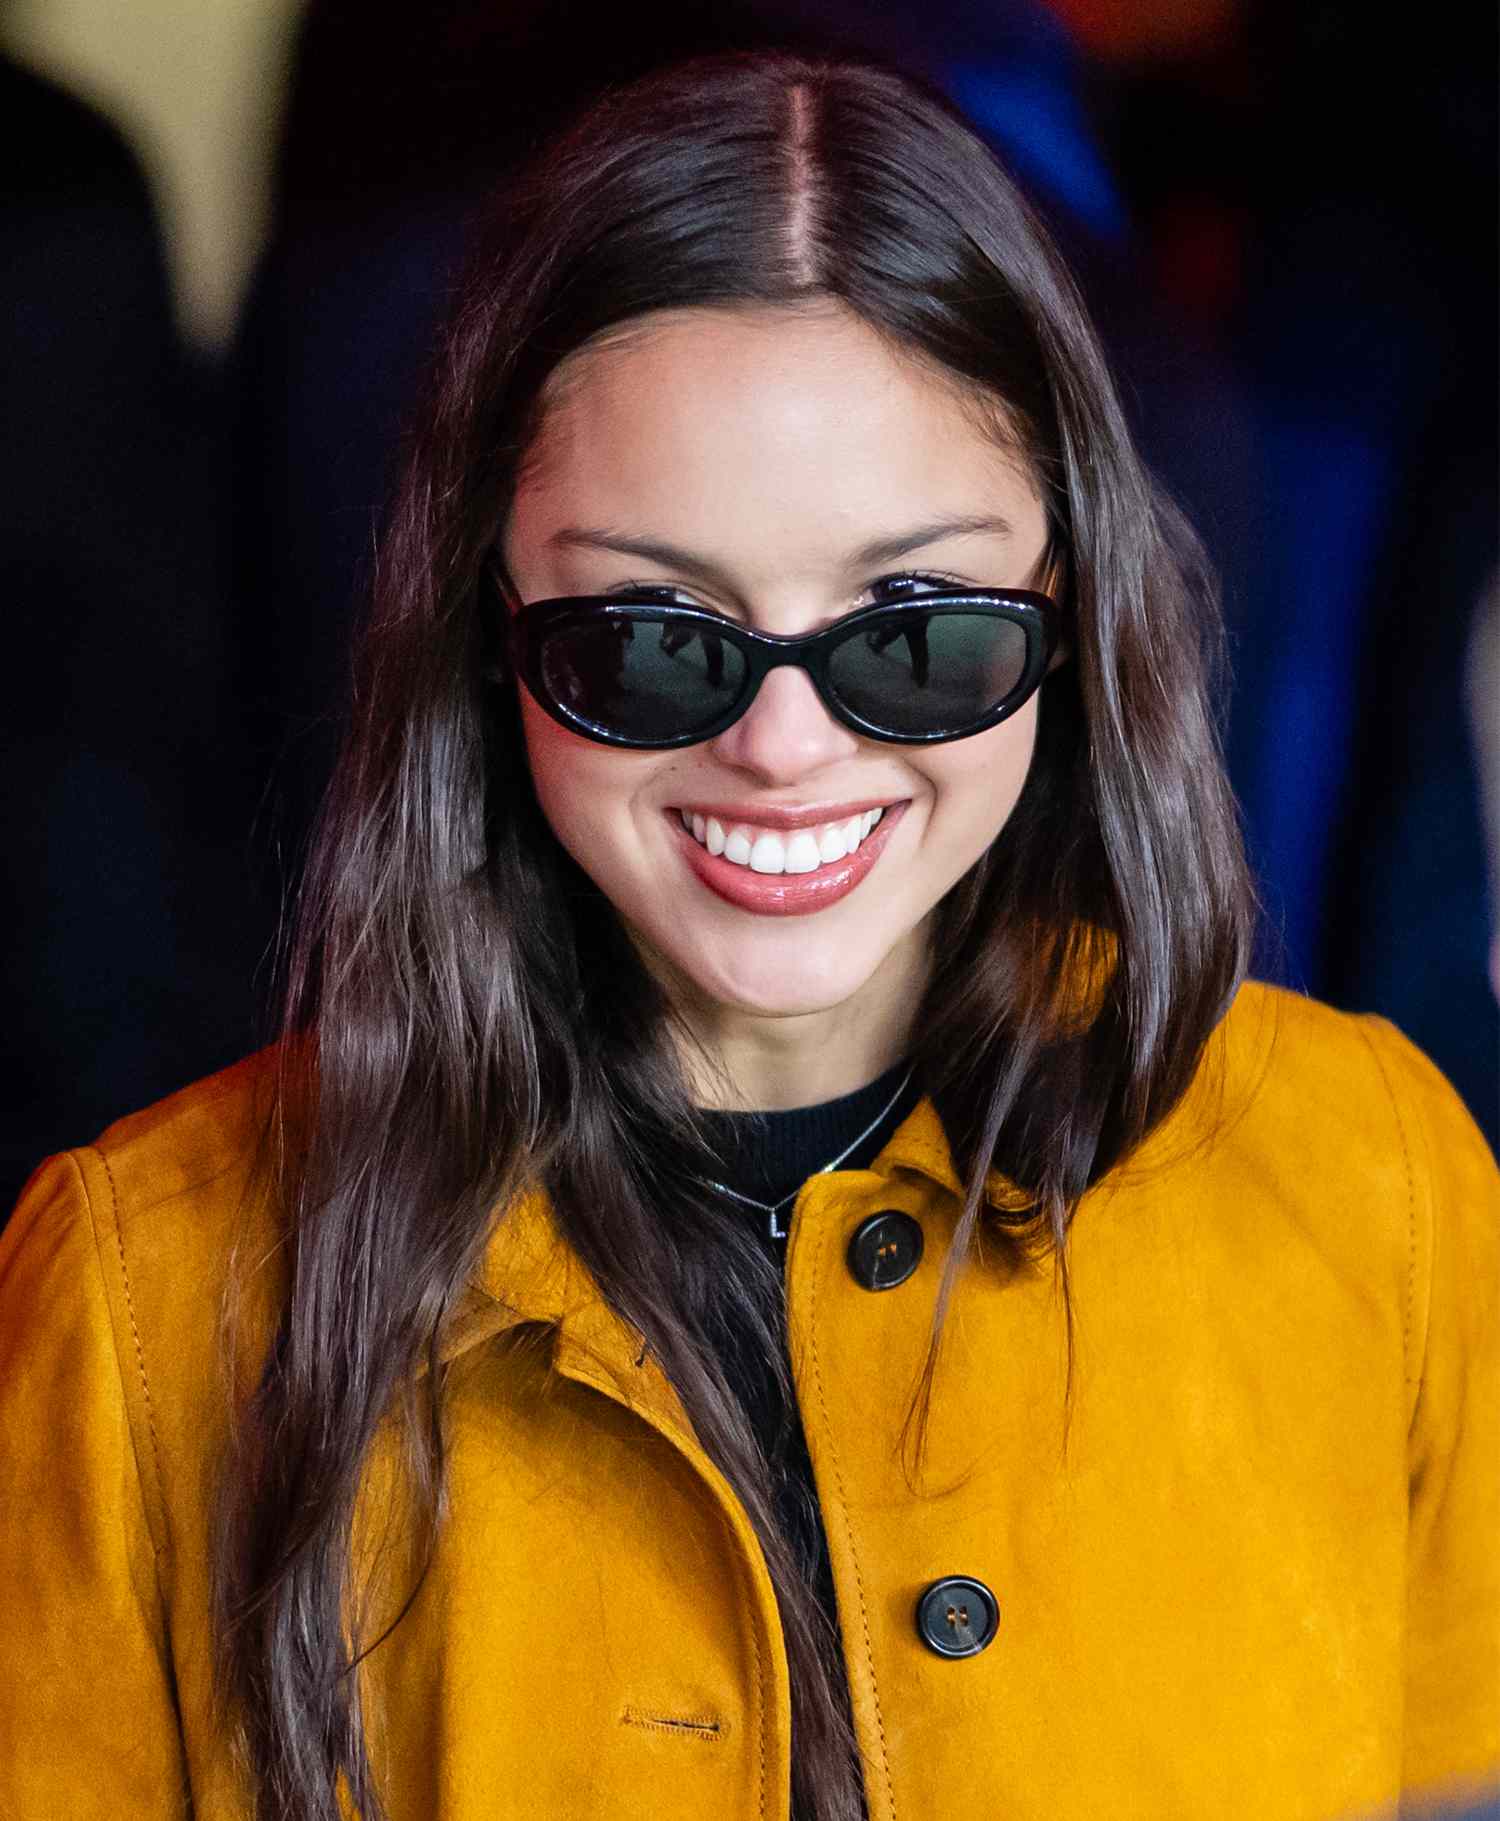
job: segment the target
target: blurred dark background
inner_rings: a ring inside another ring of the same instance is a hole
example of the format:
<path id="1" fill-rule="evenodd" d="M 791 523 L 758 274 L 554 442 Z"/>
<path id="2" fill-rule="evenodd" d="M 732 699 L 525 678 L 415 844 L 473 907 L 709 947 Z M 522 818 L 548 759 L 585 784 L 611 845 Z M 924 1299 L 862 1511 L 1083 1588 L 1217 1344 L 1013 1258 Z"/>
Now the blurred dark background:
<path id="1" fill-rule="evenodd" d="M 0 808 L 8 1033 L 0 1066 L 0 1209 L 40 1157 L 253 1048 L 279 911 L 327 767 L 347 645 L 402 419 L 476 201 L 507 164 L 589 89 L 680 51 L 770 41 L 877 50 L 941 83 L 1016 173 L 1074 261 L 1110 345 L 1146 455 L 1198 525 L 1223 576 L 1234 670 L 1227 748 L 1269 914 L 1259 971 L 1349 1008 L 1384 1012 L 1436 1058 L 1494 1141 L 1500 1136 L 1495 864 L 1500 705 L 1496 587 L 1496 21 L 1487 8 L 1432 15 L 1294 0 L 951 0 L 654 7 L 264 0 L 282 39 L 223 89 L 244 141 L 224 167 L 270 174 L 220 211 L 253 256 L 241 285 L 200 232 L 193 266 L 162 143 L 49 50 L 35 17 L 15 13 L 0 76 L 4 259 L 0 290 L 4 425 L 0 539 L 10 786 Z M 157 77 L 215 121 L 163 0 L 110 0 L 110 33 L 139 10 L 147 104 Z"/>

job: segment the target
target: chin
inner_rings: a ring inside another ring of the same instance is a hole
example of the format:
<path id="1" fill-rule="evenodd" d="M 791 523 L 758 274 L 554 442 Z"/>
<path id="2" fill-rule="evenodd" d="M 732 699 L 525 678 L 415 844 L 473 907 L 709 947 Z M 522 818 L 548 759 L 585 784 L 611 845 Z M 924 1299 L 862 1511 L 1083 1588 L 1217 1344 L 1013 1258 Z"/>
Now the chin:
<path id="1" fill-rule="evenodd" d="M 705 1000 L 743 1013 L 771 1017 L 792 1017 L 829 1011 L 857 995 L 876 972 L 879 957 L 872 958 L 866 966 L 845 951 L 827 956 L 799 955 L 789 962 L 786 955 L 723 957 L 718 966 L 704 967 L 704 957 L 695 957 L 691 966 L 683 956 L 675 961 Z"/>

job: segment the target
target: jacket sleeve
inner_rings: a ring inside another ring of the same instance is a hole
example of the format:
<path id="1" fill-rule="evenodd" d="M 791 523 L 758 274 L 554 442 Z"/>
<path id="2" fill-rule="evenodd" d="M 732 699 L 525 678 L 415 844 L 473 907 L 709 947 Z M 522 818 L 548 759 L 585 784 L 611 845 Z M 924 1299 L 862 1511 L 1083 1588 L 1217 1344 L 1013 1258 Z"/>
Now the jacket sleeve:
<path id="1" fill-rule="evenodd" d="M 1406 1316 L 1410 1421 L 1408 1446 L 1409 1506 L 1403 1814 L 1469 1814 L 1500 1793 L 1500 1178 L 1487 1144 L 1454 1090 L 1429 1060 L 1387 1023 L 1368 1020 L 1405 1143 L 1411 1204 L 1411 1260 Z"/>
<path id="2" fill-rule="evenodd" d="M 142 1475 L 154 1472 L 129 1421 L 121 1373 L 140 1370 L 128 1334 L 117 1334 L 111 1321 L 88 1197 L 76 1161 L 65 1154 L 46 1161 L 33 1176 L 0 1240 L 0 1818 L 6 1821 L 65 1815 L 72 1821 L 162 1821 L 189 1813 L 185 1764 L 157 1563 L 142 1490 Z"/>

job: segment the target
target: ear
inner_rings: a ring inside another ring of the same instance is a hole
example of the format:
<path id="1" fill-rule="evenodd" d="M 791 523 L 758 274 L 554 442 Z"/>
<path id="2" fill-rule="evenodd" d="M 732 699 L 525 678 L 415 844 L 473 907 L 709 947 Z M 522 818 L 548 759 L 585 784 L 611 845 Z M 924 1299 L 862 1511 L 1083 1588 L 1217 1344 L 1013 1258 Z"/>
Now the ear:
<path id="1" fill-rule="evenodd" d="M 484 560 L 483 572 L 497 593 L 506 612 L 511 612 L 521 605 L 519 594 L 511 581 L 499 549 L 493 546 Z"/>
<path id="2" fill-rule="evenodd" d="M 510 621 L 520 602 L 498 550 L 492 547 L 482 559 L 479 576 L 480 616 L 483 643 L 487 658 L 481 672 L 491 683 L 511 683 L 515 681 L 509 646 Z"/>

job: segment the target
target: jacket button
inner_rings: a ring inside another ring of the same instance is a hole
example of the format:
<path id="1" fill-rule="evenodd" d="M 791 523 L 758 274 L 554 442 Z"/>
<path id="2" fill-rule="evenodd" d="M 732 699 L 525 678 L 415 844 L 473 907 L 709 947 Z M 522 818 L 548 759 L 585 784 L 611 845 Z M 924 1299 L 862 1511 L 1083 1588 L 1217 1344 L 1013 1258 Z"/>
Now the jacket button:
<path id="1" fill-rule="evenodd" d="M 862 1286 L 873 1291 L 889 1289 L 903 1283 L 915 1270 L 923 1251 L 923 1232 L 918 1222 L 902 1211 L 884 1210 L 868 1217 L 859 1224 L 850 1241 L 847 1257 L 851 1273 Z"/>
<path id="2" fill-rule="evenodd" d="M 998 1626 L 999 1610 L 994 1594 L 981 1582 L 970 1577 L 952 1576 L 935 1581 L 924 1590 L 917 1603 L 916 1620 L 919 1637 L 936 1653 L 949 1659 L 977 1655 L 991 1643 Z"/>

